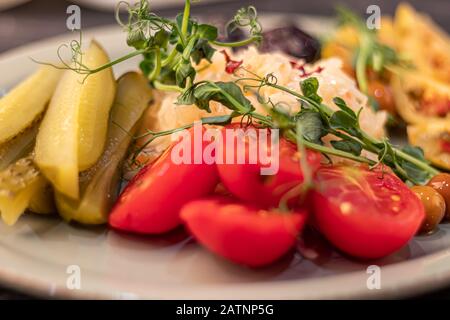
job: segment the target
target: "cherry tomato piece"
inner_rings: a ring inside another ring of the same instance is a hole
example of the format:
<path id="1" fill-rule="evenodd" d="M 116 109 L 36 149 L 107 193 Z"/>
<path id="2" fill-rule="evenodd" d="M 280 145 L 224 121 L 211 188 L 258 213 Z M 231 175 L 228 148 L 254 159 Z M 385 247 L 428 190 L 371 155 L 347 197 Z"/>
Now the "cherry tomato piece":
<path id="1" fill-rule="evenodd" d="M 317 227 L 329 241 L 342 251 L 355 257 L 372 259 L 386 256 L 396 251 L 405 245 L 418 231 L 425 217 L 424 206 L 418 197 L 394 174 L 377 169 L 371 170 L 365 167 L 341 166 L 324 166 L 316 172 L 317 189 L 313 194 L 313 200 L 315 212 L 314 221 Z"/>
<path id="2" fill-rule="evenodd" d="M 172 161 L 171 151 L 178 143 L 174 143 L 154 164 L 145 167 L 132 179 L 120 196 L 109 217 L 109 224 L 114 228 L 126 231 L 145 234 L 158 234 L 168 232 L 181 224 L 179 213 L 182 206 L 190 201 L 209 194 L 213 192 L 219 180 L 215 164 L 207 164 L 203 162 L 199 164 L 179 164 Z M 194 159 L 194 145 L 193 129 L 189 131 L 191 138 L 191 159 Z"/>
<path id="3" fill-rule="evenodd" d="M 259 267 L 267 265 L 275 261 L 284 255 L 294 246 L 297 236 L 303 228 L 307 216 L 305 211 L 299 211 L 294 213 L 274 211 L 268 211 L 255 206 L 238 202 L 230 198 L 216 197 L 193 201 L 184 206 L 181 212 L 181 217 L 185 224 L 197 241 L 213 252 L 234 262 L 252 267 Z"/>
<path id="4" fill-rule="evenodd" d="M 303 183 L 304 177 L 300 164 L 300 157 L 306 157 L 309 168 L 313 174 L 320 166 L 321 154 L 310 150 L 306 150 L 306 155 L 298 153 L 296 145 L 282 138 L 272 144 L 271 139 L 272 132 L 268 129 L 258 129 L 252 126 L 243 129 L 238 125 L 234 124 L 224 128 L 222 132 L 223 145 L 222 160 L 217 166 L 221 181 L 232 194 L 243 201 L 267 207 L 278 207 L 280 201 L 287 192 Z M 272 168 L 272 172 L 262 173 L 264 169 Z M 267 135 L 266 139 L 261 139 L 263 135 Z M 244 161 L 239 162 L 240 156 Z"/>

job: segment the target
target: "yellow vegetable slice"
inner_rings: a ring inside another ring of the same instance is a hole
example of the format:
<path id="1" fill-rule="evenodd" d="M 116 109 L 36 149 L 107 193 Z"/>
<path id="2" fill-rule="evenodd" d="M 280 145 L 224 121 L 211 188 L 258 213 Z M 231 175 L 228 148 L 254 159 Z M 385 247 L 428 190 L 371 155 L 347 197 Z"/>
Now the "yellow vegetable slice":
<path id="1" fill-rule="evenodd" d="M 141 75 L 133 72 L 123 75 L 118 81 L 118 91 L 111 112 L 106 148 L 97 163 L 87 171 L 81 172 L 80 177 L 80 200 L 74 200 L 58 192 L 56 194 L 56 202 L 59 213 L 66 221 L 75 221 L 85 224 L 102 224 L 107 221 L 107 217 L 118 191 L 119 176 L 121 163 L 126 154 L 133 135 L 136 131 L 138 122 L 148 105 L 151 98 L 151 91 L 145 78 Z"/>
<path id="2" fill-rule="evenodd" d="M 94 165 L 100 157 L 104 148 L 106 139 L 109 115 L 114 100 L 116 89 L 116 84 L 111 67 L 90 76 L 85 81 L 79 97 L 79 117 L 78 156 L 78 166 L 80 171 L 85 170 Z M 97 42 L 93 41 L 87 53 L 83 58 L 83 63 L 92 69 L 108 63 L 109 59 L 107 54 Z"/>
<path id="3" fill-rule="evenodd" d="M 62 73 L 60 70 L 49 66 L 42 66 L 32 75 L 24 81 L 15 87 L 6 95 L 0 99 L 0 144 L 10 140 L 30 126 L 44 111 L 56 87 Z"/>
<path id="4" fill-rule="evenodd" d="M 79 74 L 71 70 L 66 71 L 57 87 L 41 125 L 36 141 L 35 154 L 35 161 L 44 175 L 58 191 L 75 199 L 79 197 L 78 172 L 94 164 L 100 156 L 104 148 L 109 113 L 115 91 L 115 83 L 112 72 L 109 68 L 91 75 L 85 79 L 85 75 Z M 96 68 L 108 62 L 108 58 L 105 52 L 94 40 L 87 51 L 83 56 L 83 63 L 90 69 Z"/>
<path id="5" fill-rule="evenodd" d="M 398 114 L 408 123 L 415 124 L 430 121 L 438 121 L 446 118 L 450 118 L 450 86 L 435 80 L 424 74 L 419 73 L 416 71 L 408 71 L 399 69 L 392 75 L 391 84 Z"/>
<path id="6" fill-rule="evenodd" d="M 35 153 L 35 161 L 41 171 L 53 185 L 57 189 L 73 197 L 78 197 L 78 116 L 79 109 L 77 101 L 81 90 L 81 86 L 77 84 L 77 80 L 73 80 L 72 71 L 66 71 L 61 80 L 52 98 L 45 116 L 41 124 L 36 140 Z"/>
<path id="7" fill-rule="evenodd" d="M 409 141 L 412 145 L 416 145 L 422 148 L 426 158 L 439 167 L 450 170 L 450 150 L 443 149 L 441 144 L 444 138 L 449 139 L 450 135 L 450 121 L 442 121 L 425 122 L 415 125 L 408 126 L 407 131 Z M 450 147 L 450 139 L 448 144 Z"/>
<path id="8" fill-rule="evenodd" d="M 397 9 L 394 22 L 394 26 L 397 50 L 412 62 L 418 70 L 439 81 L 446 83 L 450 83 L 450 37 L 434 23 L 428 16 L 418 13 L 409 4 L 400 4 Z"/>
<path id="9" fill-rule="evenodd" d="M 7 225 L 14 225 L 18 219 L 25 211 L 29 204 L 31 199 L 37 194 L 43 192 L 44 189 L 47 182 L 34 165 L 30 157 L 27 157 L 19 160 L 0 173 L 0 211 L 2 219 Z"/>

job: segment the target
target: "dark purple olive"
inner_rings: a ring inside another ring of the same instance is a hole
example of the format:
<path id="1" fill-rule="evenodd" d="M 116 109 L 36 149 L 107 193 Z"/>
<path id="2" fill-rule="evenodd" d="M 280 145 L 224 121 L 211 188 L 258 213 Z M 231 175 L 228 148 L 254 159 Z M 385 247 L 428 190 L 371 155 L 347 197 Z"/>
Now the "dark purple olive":
<path id="1" fill-rule="evenodd" d="M 288 26 L 271 30 L 263 33 L 263 40 L 259 49 L 263 52 L 281 51 L 296 58 L 303 59 L 307 62 L 314 62 L 320 58 L 320 42 L 310 35 L 294 26 Z"/>

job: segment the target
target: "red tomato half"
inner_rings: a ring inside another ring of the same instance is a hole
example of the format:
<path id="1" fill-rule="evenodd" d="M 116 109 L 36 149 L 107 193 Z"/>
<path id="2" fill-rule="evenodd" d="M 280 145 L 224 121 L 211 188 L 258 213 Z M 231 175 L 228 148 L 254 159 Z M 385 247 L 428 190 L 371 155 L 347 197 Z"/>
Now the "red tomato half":
<path id="1" fill-rule="evenodd" d="M 302 155 L 297 151 L 297 146 L 283 138 L 279 138 L 279 143 L 274 144 L 274 148 L 278 148 L 279 152 L 278 156 L 270 151 L 271 147 L 271 132 L 268 128 L 268 136 L 265 141 L 259 138 L 266 133 L 251 126 L 244 129 L 234 124 L 224 128 L 222 132 L 224 150 L 218 155 L 218 159 L 222 154 L 222 164 L 218 164 L 218 171 L 222 182 L 231 193 L 242 200 L 268 207 L 278 207 L 280 200 L 289 190 L 302 184 L 304 176 L 300 166 L 299 160 Z M 321 154 L 307 149 L 306 154 L 308 165 L 313 173 L 319 168 L 321 160 Z M 278 168 L 275 174 L 262 175 L 261 168 Z M 244 155 L 245 163 L 238 163 L 238 156 L 240 152 Z M 231 130 L 241 130 L 242 135 L 230 135 Z M 254 132 L 253 136 L 248 134 L 250 130 Z M 264 159 L 263 155 L 269 155 L 268 159 Z M 251 157 L 257 158 L 252 162 Z M 233 161 L 226 160 L 233 159 Z"/>
<path id="2" fill-rule="evenodd" d="M 398 178 L 394 175 L 380 170 L 370 170 L 364 167 L 342 166 L 330 166 L 319 169 L 316 174 L 317 184 L 317 190 L 313 194 L 313 200 L 315 213 L 314 220 L 320 230 L 337 248 L 350 255 L 362 258 L 380 258 L 396 251 L 405 245 L 417 232 L 425 216 L 423 205 L 417 196 Z"/>
<path id="3" fill-rule="evenodd" d="M 289 213 L 263 210 L 254 206 L 239 203 L 229 198 L 221 197 L 213 197 L 201 200 L 193 201 L 183 207 L 181 217 L 192 234 L 199 242 L 213 252 L 234 262 L 253 267 L 263 266 L 272 263 L 288 252 L 295 244 L 297 236 L 304 226 L 307 215 L 304 211 Z"/>
<path id="4" fill-rule="evenodd" d="M 109 224 L 114 228 L 126 231 L 148 234 L 159 234 L 172 230 L 181 224 L 179 213 L 182 206 L 192 200 L 209 194 L 213 192 L 219 180 L 215 164 L 176 164 L 172 161 L 171 151 L 177 144 L 173 144 L 154 164 L 144 167 L 126 187 L 115 205 L 109 218 Z M 194 146 L 193 130 L 190 130 L 191 140 L 191 158 L 193 160 Z"/>

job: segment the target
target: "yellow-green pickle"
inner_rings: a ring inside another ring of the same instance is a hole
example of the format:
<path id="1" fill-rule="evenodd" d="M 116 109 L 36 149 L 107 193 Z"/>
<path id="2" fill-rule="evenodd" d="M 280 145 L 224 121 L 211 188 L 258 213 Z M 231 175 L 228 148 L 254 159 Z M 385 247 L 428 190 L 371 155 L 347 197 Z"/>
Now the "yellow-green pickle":
<path id="1" fill-rule="evenodd" d="M 77 201 L 60 192 L 56 192 L 56 205 L 61 216 L 68 221 L 75 221 L 85 224 L 104 224 L 107 220 L 107 216 L 117 194 L 120 175 L 120 167 L 136 130 L 138 122 L 151 100 L 151 91 L 145 78 L 137 73 L 131 72 L 124 75 L 119 79 L 116 97 L 111 112 L 106 145 L 104 152 L 95 165 L 89 169 L 80 173 L 79 180 L 80 197 Z"/>

